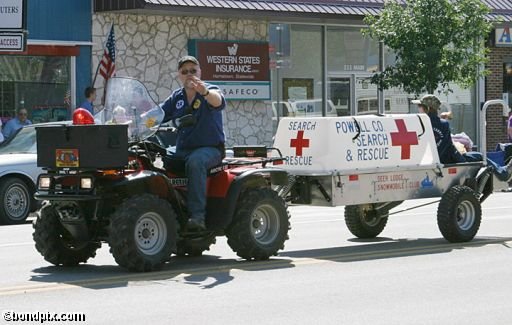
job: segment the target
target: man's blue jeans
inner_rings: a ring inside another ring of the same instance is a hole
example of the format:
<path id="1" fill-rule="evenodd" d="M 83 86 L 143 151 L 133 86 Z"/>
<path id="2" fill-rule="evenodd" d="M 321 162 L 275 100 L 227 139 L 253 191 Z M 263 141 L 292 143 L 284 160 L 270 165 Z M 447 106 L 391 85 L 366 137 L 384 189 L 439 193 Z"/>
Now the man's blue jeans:
<path id="1" fill-rule="evenodd" d="M 206 213 L 206 200 L 207 170 L 221 163 L 222 159 L 220 149 L 213 147 L 199 147 L 201 148 L 189 149 L 182 149 L 176 152 L 176 157 L 184 158 L 186 162 L 185 164 L 187 177 L 188 177 L 188 184 L 187 205 L 191 219 L 204 221 Z"/>

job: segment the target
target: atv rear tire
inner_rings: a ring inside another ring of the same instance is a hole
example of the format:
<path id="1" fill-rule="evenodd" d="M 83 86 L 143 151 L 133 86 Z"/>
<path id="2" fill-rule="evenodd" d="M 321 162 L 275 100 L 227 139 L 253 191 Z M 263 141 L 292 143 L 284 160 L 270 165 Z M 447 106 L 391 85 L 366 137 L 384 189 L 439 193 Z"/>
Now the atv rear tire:
<path id="1" fill-rule="evenodd" d="M 377 215 L 376 213 L 372 212 L 371 205 L 354 205 L 345 207 L 345 223 L 350 232 L 355 236 L 359 238 L 374 238 L 380 234 L 384 229 L 387 223 L 388 217 L 387 213 L 384 215 Z"/>
<path id="2" fill-rule="evenodd" d="M 74 243 L 73 239 L 68 231 L 62 225 L 59 220 L 55 209 L 51 203 L 46 203 L 37 214 L 37 217 L 34 221 L 33 226 L 34 230 L 33 235 L 36 250 L 43 256 L 45 260 L 57 266 L 61 265 L 66 266 L 74 266 L 85 262 L 96 255 L 96 250 L 101 247 L 101 242 L 90 242 L 78 244 Z"/>
<path id="3" fill-rule="evenodd" d="M 450 242 L 454 243 L 459 242 L 466 242 L 472 240 L 478 231 L 481 221 L 481 204 L 474 190 L 466 186 L 454 186 L 447 191 L 442 197 L 438 207 L 437 218 L 438 226 L 444 238 Z"/>
<path id="4" fill-rule="evenodd" d="M 155 270 L 165 263 L 176 249 L 176 215 L 169 202 L 154 195 L 144 194 L 127 198 L 118 206 L 112 215 L 109 230 L 109 239 L 110 251 L 119 265 L 131 271 L 145 272 Z"/>
<path id="5" fill-rule="evenodd" d="M 207 236 L 198 238 L 187 238 L 179 240 L 177 244 L 177 256 L 201 256 L 204 251 L 209 250 L 209 247 L 216 242 L 215 234 L 212 234 Z"/>
<path id="6" fill-rule="evenodd" d="M 228 244 L 237 255 L 248 260 L 264 260 L 273 255 L 277 255 L 277 251 L 284 248 L 284 243 L 288 238 L 288 230 L 290 229 L 289 216 L 286 204 L 282 198 L 278 196 L 276 192 L 267 188 L 261 188 L 259 189 L 250 189 L 244 192 L 240 197 L 234 217 L 232 225 L 228 228 L 226 235 L 228 239 Z"/>

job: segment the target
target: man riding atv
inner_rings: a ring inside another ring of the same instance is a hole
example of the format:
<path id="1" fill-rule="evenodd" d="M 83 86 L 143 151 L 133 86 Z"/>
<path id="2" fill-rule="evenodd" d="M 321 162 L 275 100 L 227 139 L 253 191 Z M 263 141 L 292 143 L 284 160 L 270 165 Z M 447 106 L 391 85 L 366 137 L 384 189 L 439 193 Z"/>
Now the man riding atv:
<path id="1" fill-rule="evenodd" d="M 205 178 L 203 194 L 205 225 L 191 230 L 188 221 L 197 207 L 187 204 L 190 191 L 187 162 L 160 145 L 146 140 L 155 134 L 166 116 L 163 110 L 153 102 L 144 86 L 136 80 L 125 78 L 111 78 L 108 84 L 105 108 L 93 117 L 82 110 L 76 110 L 73 120 L 75 125 L 61 125 L 37 128 L 38 164 L 48 172 L 39 176 L 36 198 L 45 202 L 34 223 L 34 239 L 37 249 L 48 262 L 57 265 L 74 265 L 85 262 L 93 256 L 103 241 L 108 243 L 112 254 L 119 265 L 134 271 L 150 271 L 162 266 L 172 255 L 199 255 L 213 244 L 216 236 L 225 235 L 231 248 L 242 258 L 250 260 L 267 259 L 282 249 L 288 236 L 289 218 L 286 202 L 273 190 L 286 185 L 288 180 L 286 171 L 270 165 L 281 162 L 283 157 L 268 157 L 265 146 L 236 147 L 237 157 L 225 160 L 201 173 Z M 198 115 L 212 112 L 200 93 L 191 98 L 172 96 L 170 100 L 177 110 L 171 115 L 178 127 L 178 132 L 191 133 L 204 124 L 187 125 Z M 153 103 L 153 109 L 148 111 L 133 104 L 131 93 L 140 88 L 144 90 L 143 97 Z M 126 111 L 126 118 L 120 123 L 113 116 L 115 110 L 120 107 Z M 186 114 L 185 100 L 192 104 L 193 114 Z M 73 161 L 58 160 L 60 156 L 76 156 Z M 188 88 L 178 92 L 183 96 L 191 94 Z M 209 148 L 220 157 L 222 153 L 216 148 Z M 165 170 L 157 163 L 160 159 L 165 163 Z M 179 141 L 189 139 L 179 134 Z M 182 76 L 189 77 L 189 71 Z"/>
<path id="2" fill-rule="evenodd" d="M 188 190 L 187 203 L 190 217 L 186 226 L 191 230 L 205 230 L 206 200 L 206 182 L 208 169 L 220 164 L 224 153 L 224 145 L 225 139 L 222 122 L 221 110 L 225 108 L 226 103 L 223 94 L 217 86 L 205 83 L 200 79 L 201 71 L 198 60 L 192 56 L 184 56 L 178 61 L 179 78 L 184 87 L 174 91 L 163 103 L 162 108 L 166 114 L 163 122 L 189 115 L 193 118 L 193 122 L 188 125 L 183 125 L 178 132 L 176 151 L 176 157 L 184 159 L 186 172 L 188 179 Z"/>

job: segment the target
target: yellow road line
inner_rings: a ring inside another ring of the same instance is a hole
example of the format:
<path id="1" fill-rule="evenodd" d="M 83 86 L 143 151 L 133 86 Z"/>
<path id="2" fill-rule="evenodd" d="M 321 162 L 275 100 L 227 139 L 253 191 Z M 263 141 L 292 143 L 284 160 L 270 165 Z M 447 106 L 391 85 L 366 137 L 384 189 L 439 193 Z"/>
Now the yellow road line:
<path id="1" fill-rule="evenodd" d="M 332 262 L 362 261 L 372 259 L 420 254 L 433 253 L 473 246 L 495 244 L 502 244 L 508 247 L 512 247 L 512 239 L 508 238 L 502 239 L 482 239 L 464 243 L 454 244 L 436 244 L 424 246 L 410 247 L 363 253 L 359 252 L 334 254 L 311 257 L 287 257 L 285 252 L 278 258 L 267 261 L 255 262 L 235 262 L 218 266 L 174 269 L 147 273 L 136 273 L 93 279 L 76 280 L 63 283 L 42 283 L 0 288 L 0 296 L 33 293 L 69 289 L 79 287 L 92 287 L 125 283 L 132 281 L 150 281 L 167 280 L 173 278 L 180 278 L 191 275 L 210 275 L 214 273 L 253 271 L 260 269 L 267 269 L 291 266 L 307 265 Z M 348 247 L 340 247 L 340 249 L 345 249 Z"/>

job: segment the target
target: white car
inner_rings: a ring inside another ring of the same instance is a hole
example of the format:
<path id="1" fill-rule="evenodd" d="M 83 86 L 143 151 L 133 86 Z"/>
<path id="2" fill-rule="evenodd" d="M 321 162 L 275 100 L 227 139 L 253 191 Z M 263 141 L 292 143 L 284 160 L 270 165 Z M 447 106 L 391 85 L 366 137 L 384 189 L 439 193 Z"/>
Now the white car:
<path id="1" fill-rule="evenodd" d="M 35 200 L 33 196 L 36 188 L 37 177 L 43 170 L 37 166 L 36 126 L 55 124 L 70 123 L 68 122 L 53 122 L 26 126 L 21 129 L 12 137 L 8 139 L 0 145 L 0 224 L 17 224 L 24 223 L 30 212 L 36 211 L 39 206 L 39 202 Z"/>

